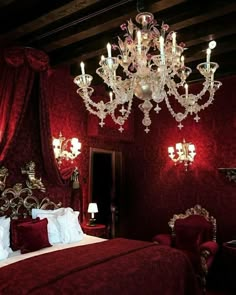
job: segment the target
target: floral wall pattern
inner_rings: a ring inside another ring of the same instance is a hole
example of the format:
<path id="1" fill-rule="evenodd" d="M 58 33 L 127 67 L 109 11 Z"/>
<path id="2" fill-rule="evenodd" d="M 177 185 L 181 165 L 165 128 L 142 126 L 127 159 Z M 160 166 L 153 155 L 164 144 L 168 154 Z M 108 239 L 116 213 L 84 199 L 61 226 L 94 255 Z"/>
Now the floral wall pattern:
<path id="1" fill-rule="evenodd" d="M 198 203 L 207 209 L 217 219 L 218 241 L 225 241 L 236 237 L 236 221 L 235 217 L 236 203 L 236 184 L 230 182 L 218 171 L 218 167 L 236 167 L 236 76 L 222 79 L 223 85 L 216 95 L 214 103 L 201 113 L 201 121 L 197 124 L 188 118 L 184 123 L 185 127 L 181 130 L 177 129 L 177 124 L 168 112 L 166 106 L 162 104 L 162 109 L 159 115 L 151 114 L 152 123 L 150 133 L 146 134 L 141 123 L 142 116 L 138 108 L 134 108 L 125 133 L 120 134 L 116 127 L 110 122 L 102 129 L 98 128 L 96 118 L 91 117 L 86 110 L 82 100 L 76 93 L 76 87 L 67 67 L 61 67 L 56 69 L 51 69 L 48 76 L 50 94 L 49 98 L 51 134 L 57 137 L 60 131 L 66 138 L 78 137 L 82 144 L 81 155 L 72 163 L 67 165 L 78 166 L 80 173 L 81 190 L 74 195 L 69 178 L 63 187 L 58 187 L 48 177 L 44 165 L 40 148 L 40 125 L 38 121 L 38 105 L 36 101 L 31 100 L 22 127 L 14 143 L 14 147 L 9 153 L 6 162 L 15 172 L 24 161 L 36 159 L 38 170 L 47 188 L 47 194 L 55 201 L 62 201 L 64 205 L 73 205 L 76 210 L 79 194 L 83 200 L 83 210 L 86 211 L 88 202 L 89 166 L 89 151 L 90 147 L 114 150 L 122 152 L 123 162 L 123 179 L 124 189 L 119 204 L 120 233 L 126 237 L 150 240 L 154 234 L 169 231 L 167 223 L 174 213 L 178 213 Z M 184 138 L 195 144 L 197 153 L 194 163 L 188 172 L 184 171 L 183 166 L 174 166 L 168 156 L 167 147 L 174 144 Z M 103 95 L 103 90 L 97 88 L 97 95 Z M 193 88 L 198 88 L 198 84 L 189 86 L 189 92 Z"/>

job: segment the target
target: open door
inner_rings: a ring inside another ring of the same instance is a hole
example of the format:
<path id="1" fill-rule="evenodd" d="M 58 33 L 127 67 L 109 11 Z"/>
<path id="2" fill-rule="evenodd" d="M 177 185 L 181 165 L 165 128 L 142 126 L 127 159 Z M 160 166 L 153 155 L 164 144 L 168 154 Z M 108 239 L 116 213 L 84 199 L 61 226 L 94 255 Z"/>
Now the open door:
<path id="1" fill-rule="evenodd" d="M 98 211 L 99 211 L 96 215 L 96 222 L 107 225 L 110 230 L 110 236 L 114 238 L 117 233 L 118 229 L 119 215 L 119 199 L 121 192 L 121 152 L 114 151 L 94 148 L 90 148 L 90 160 L 89 183 L 89 202 L 96 202 L 98 206 Z"/>

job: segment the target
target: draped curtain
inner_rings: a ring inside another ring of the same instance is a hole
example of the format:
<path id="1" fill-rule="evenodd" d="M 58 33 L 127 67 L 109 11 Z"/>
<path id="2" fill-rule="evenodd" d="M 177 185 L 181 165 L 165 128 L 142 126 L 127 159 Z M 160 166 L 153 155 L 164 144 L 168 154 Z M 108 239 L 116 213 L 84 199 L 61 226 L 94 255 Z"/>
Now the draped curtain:
<path id="1" fill-rule="evenodd" d="M 0 163 L 4 161 L 9 150 L 21 127 L 31 94 L 33 85 L 35 78 L 39 75 L 40 84 L 39 91 L 40 132 L 41 138 L 41 145 L 45 170 L 53 184 L 63 185 L 65 183 L 58 169 L 53 153 L 51 141 L 51 132 L 49 118 L 49 109 L 47 101 L 50 98 L 48 93 L 48 80 L 49 58 L 44 52 L 33 48 L 15 47 L 3 49 L 1 55 L 0 68 L 1 72 L 0 77 Z M 69 168 L 69 174 L 67 170 L 64 173 L 64 178 L 69 177 L 72 171 Z"/>
<path id="2" fill-rule="evenodd" d="M 11 144 L 19 129 L 26 110 L 32 87 L 34 78 L 34 72 L 28 65 L 26 61 L 26 54 L 22 49 L 18 48 L 11 48 L 13 49 L 6 50 L 2 52 L 1 68 L 0 83 L 0 162 L 2 162 L 5 157 L 8 150 Z"/>
<path id="3" fill-rule="evenodd" d="M 50 112 L 49 104 L 50 94 L 47 75 L 46 76 L 41 73 L 40 76 L 40 98 L 39 102 L 40 102 L 39 108 L 40 116 L 40 131 L 42 151 L 44 162 L 44 166 L 47 173 L 48 178 L 54 183 L 61 185 L 65 184 L 70 177 L 74 169 L 71 167 L 66 168 L 60 171 L 57 167 L 57 164 L 53 153 L 52 140 L 52 135 L 50 125 L 50 116 L 49 112 Z"/>
<path id="4" fill-rule="evenodd" d="M 49 101 L 53 93 L 54 84 L 50 84 L 50 76 L 51 70 L 49 66 L 49 57 L 43 52 L 34 48 L 13 47 L 0 50 L 0 167 L 6 165 L 15 167 L 9 162 L 20 162 L 19 151 L 22 145 L 22 153 L 27 152 L 27 160 L 32 160 L 32 154 L 35 160 L 35 153 L 30 154 L 29 150 L 24 150 L 24 143 L 16 141 L 21 136 L 23 129 L 27 128 L 27 116 L 29 108 L 31 109 L 33 104 L 38 109 L 37 117 L 39 129 L 33 131 L 38 133 L 40 142 L 38 142 L 40 151 L 37 154 L 36 162 L 40 163 L 41 171 L 37 171 L 38 175 L 43 175 L 50 188 L 53 197 L 62 198 L 63 204 L 81 209 L 82 201 L 81 189 L 77 190 L 72 190 L 70 177 L 75 167 L 70 166 L 64 167 L 59 171 L 54 155 L 52 144 L 52 137 L 50 117 L 50 112 L 53 112 L 53 107 L 50 106 Z M 14 160 L 14 151 L 18 150 L 18 156 Z M 18 173 L 13 170 L 11 174 Z M 17 180 L 19 175 L 15 175 Z M 16 149 L 15 144 L 19 145 Z"/>

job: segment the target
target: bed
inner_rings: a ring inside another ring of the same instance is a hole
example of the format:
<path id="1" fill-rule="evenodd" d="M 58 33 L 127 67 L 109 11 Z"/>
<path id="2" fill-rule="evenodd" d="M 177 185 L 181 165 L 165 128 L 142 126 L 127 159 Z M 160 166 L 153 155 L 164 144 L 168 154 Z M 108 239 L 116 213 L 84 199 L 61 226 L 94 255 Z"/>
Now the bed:
<path id="1" fill-rule="evenodd" d="M 149 242 L 119 238 L 108 240 L 90 236 L 80 232 L 80 240 L 53 244 L 49 243 L 49 238 L 41 249 L 34 248 L 22 254 L 22 248 L 9 253 L 8 257 L 0 261 L 0 294 L 14 294 L 18 295 L 29 294 L 51 294 L 114 295 L 122 294 L 132 295 L 136 294 L 187 295 L 197 295 L 201 293 L 198 283 L 191 265 L 187 258 L 181 251 Z M 35 210 L 41 214 L 47 211 L 46 206 L 34 196 L 33 200 L 37 200 L 36 205 L 28 200 L 33 198 L 31 189 L 13 186 L 13 188 L 4 189 L 0 198 L 0 212 L 9 213 L 13 209 L 11 224 L 18 219 L 21 211 L 20 206 L 27 205 L 27 213 L 31 214 Z M 24 222 L 17 226 L 18 230 L 24 228 L 32 230 L 36 226 L 40 225 L 40 229 L 34 239 L 27 239 L 26 243 L 30 242 L 37 246 L 37 240 L 41 233 L 41 227 L 45 228 L 45 221 L 48 237 L 49 235 L 49 219 L 36 217 L 33 221 Z M 62 209 L 78 219 L 78 212 L 70 208 L 61 208 L 52 210 L 54 215 Z M 5 221 L 8 217 L 1 217 L 0 222 Z M 19 206 L 15 206 L 16 200 L 20 201 Z M 46 204 L 53 204 L 49 199 Z M 59 217 L 64 219 L 65 213 Z M 14 202 L 8 200 L 13 197 Z M 55 208 L 61 207 L 55 204 Z"/>

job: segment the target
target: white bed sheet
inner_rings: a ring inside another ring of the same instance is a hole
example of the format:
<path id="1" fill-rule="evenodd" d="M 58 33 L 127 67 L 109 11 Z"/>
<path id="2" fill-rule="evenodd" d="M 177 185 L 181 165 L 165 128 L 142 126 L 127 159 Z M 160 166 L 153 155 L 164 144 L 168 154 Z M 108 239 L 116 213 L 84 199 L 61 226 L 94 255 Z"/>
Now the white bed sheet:
<path id="1" fill-rule="evenodd" d="M 83 239 L 79 242 L 67 244 L 58 244 L 54 245 L 51 247 L 44 248 L 37 251 L 32 252 L 24 254 L 21 254 L 20 251 L 15 251 L 9 254 L 9 256 L 7 259 L 0 261 L 0 267 L 3 267 L 16 262 L 35 256 L 41 255 L 42 254 L 64 249 L 73 247 L 78 246 L 101 242 L 106 241 L 106 239 L 105 239 L 84 234 L 84 235 Z"/>

